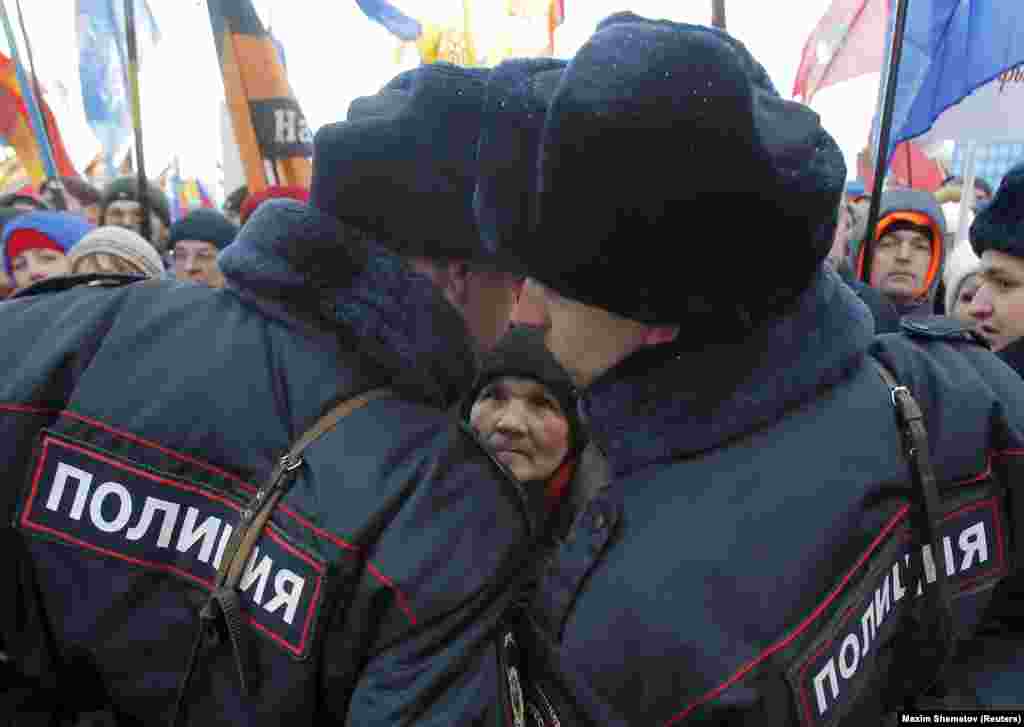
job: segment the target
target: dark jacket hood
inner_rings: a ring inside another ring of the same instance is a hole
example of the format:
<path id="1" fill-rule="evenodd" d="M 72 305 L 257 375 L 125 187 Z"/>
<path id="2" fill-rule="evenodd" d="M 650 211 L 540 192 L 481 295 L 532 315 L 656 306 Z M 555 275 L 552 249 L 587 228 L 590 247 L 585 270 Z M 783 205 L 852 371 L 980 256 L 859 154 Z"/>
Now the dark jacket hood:
<path id="1" fill-rule="evenodd" d="M 700 352 L 682 352 L 661 346 L 634 354 L 593 383 L 581 398 L 581 408 L 592 438 L 607 456 L 613 475 L 619 478 L 648 465 L 697 454 L 774 422 L 791 409 L 847 376 L 861 361 L 875 332 L 870 311 L 831 269 L 821 269 L 793 312 L 739 343 L 708 346 Z"/>
<path id="2" fill-rule="evenodd" d="M 464 320 L 429 279 L 411 270 L 403 260 L 372 241 L 365 240 L 331 216 L 291 200 L 270 200 L 259 207 L 235 239 L 217 258 L 230 289 L 275 316 L 296 324 L 337 331 L 340 338 L 349 338 L 355 348 L 387 372 L 393 387 L 405 396 L 445 409 L 453 405 L 474 381 L 476 356 Z"/>
<path id="3" fill-rule="evenodd" d="M 883 223 L 891 214 L 902 212 L 910 212 L 923 214 L 931 220 L 934 233 L 937 237 L 933 242 L 933 255 L 938 253 L 939 261 L 925 296 L 908 305 L 899 305 L 889 302 L 899 315 L 922 314 L 932 314 L 937 290 L 942 279 L 946 253 L 945 246 L 946 226 L 944 213 L 933 195 L 923 191 L 908 189 L 896 189 L 883 193 L 879 217 L 879 224 Z M 858 280 L 868 284 L 864 257 L 870 249 L 867 240 L 853 242 L 851 256 Z"/>

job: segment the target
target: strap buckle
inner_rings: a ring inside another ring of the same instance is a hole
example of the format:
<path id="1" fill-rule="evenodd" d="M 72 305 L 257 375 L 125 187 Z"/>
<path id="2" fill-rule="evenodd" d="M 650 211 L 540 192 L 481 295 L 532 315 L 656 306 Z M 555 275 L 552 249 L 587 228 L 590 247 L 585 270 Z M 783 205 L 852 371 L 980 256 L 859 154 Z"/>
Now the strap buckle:
<path id="1" fill-rule="evenodd" d="M 899 385 L 890 389 L 890 394 L 891 402 L 894 407 L 898 406 L 897 398 L 897 394 L 902 393 L 909 396 L 910 394 L 909 388 L 903 385 Z"/>
<path id="2" fill-rule="evenodd" d="M 294 455 L 290 453 L 283 456 L 280 460 L 280 464 L 285 472 L 291 472 L 299 468 L 303 463 L 303 458 L 299 455 Z"/>

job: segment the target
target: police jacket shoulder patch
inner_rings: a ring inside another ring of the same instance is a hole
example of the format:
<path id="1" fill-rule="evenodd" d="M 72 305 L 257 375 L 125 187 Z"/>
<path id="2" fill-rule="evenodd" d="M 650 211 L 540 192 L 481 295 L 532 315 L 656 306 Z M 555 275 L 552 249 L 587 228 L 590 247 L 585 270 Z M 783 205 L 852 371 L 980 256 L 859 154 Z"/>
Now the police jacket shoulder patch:
<path id="1" fill-rule="evenodd" d="M 988 346 L 982 337 L 954 317 L 937 316 L 906 317 L 900 321 L 900 329 L 907 336 L 914 338 L 962 343 L 971 343 Z"/>
<path id="2" fill-rule="evenodd" d="M 838 724 L 855 705 L 860 694 L 878 681 L 876 661 L 895 637 L 905 608 L 932 589 L 936 579 L 936 558 L 929 545 L 915 545 L 906 521 L 909 506 L 904 505 L 894 514 L 850 572 L 814 613 L 823 618 L 803 624 L 793 632 L 795 649 L 783 651 L 782 659 L 802 727 L 824 727 Z M 939 528 L 946 574 L 950 579 L 954 603 L 980 590 L 992 588 L 1010 571 L 1010 559 L 1007 535 L 1007 513 L 997 484 L 986 478 L 946 504 Z M 910 569 L 913 548 L 921 555 L 924 568 L 920 578 L 915 580 Z"/>
<path id="3" fill-rule="evenodd" d="M 129 568 L 166 574 L 210 593 L 226 547 L 245 504 L 236 495 L 178 475 L 171 475 L 61 434 L 43 430 L 25 491 L 20 496 L 14 525 L 28 535 L 79 549 L 86 555 L 119 560 Z M 277 523 L 268 521 L 246 565 L 239 587 L 242 611 L 248 624 L 295 658 L 308 656 L 324 594 L 327 563 L 282 530 Z"/>

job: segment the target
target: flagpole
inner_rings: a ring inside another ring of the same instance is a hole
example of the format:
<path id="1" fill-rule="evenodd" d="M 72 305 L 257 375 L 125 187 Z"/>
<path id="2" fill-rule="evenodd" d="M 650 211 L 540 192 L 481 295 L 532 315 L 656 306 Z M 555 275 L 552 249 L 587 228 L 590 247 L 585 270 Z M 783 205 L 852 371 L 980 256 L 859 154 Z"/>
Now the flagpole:
<path id="1" fill-rule="evenodd" d="M 141 224 L 142 236 L 156 246 L 156 241 L 152 240 L 152 236 L 148 182 L 145 172 L 141 115 L 140 94 L 138 74 L 138 51 L 134 15 L 134 0 L 124 0 L 124 9 L 126 28 L 126 41 L 128 60 L 129 91 L 131 95 L 137 166 L 138 201 L 141 207 Z"/>
<path id="2" fill-rule="evenodd" d="M 969 228 L 968 212 L 975 197 L 975 191 L 977 144 L 972 139 L 968 144 L 965 155 L 962 179 L 961 196 L 959 211 L 959 220 L 954 245 L 958 244 L 968 238 Z"/>
<path id="3" fill-rule="evenodd" d="M 31 43 L 25 25 L 20 0 L 16 0 L 16 7 L 20 28 L 24 41 L 29 64 L 29 69 L 33 82 L 35 94 L 42 117 L 42 127 L 47 146 L 52 153 L 54 149 L 46 118 L 42 111 L 43 96 L 38 75 L 35 68 Z M 66 211 L 67 207 L 64 192 L 63 182 L 58 175 L 50 177 L 54 184 L 50 187 L 54 194 L 54 201 L 59 211 Z"/>
<path id="4" fill-rule="evenodd" d="M 721 30 L 726 31 L 725 0 L 712 0 L 712 26 Z"/>
<path id="5" fill-rule="evenodd" d="M 39 107 L 36 103 L 33 91 L 21 62 L 16 38 L 13 31 L 4 2 L 0 0 L 0 17 L 2 21 L 14 63 L 19 86 L 28 111 L 30 125 L 33 129 L 40 151 L 46 175 L 53 178 L 57 176 L 56 166 L 53 159 L 45 131 L 46 126 Z"/>
<path id="6" fill-rule="evenodd" d="M 888 163 L 888 149 L 898 81 L 898 75 L 906 24 L 907 8 L 908 0 L 897 0 L 898 2 L 888 69 L 885 80 L 885 94 L 880 124 L 878 149 L 876 155 L 876 165 L 866 230 L 863 279 L 870 281 L 870 267 L 880 210 L 882 190 Z"/>

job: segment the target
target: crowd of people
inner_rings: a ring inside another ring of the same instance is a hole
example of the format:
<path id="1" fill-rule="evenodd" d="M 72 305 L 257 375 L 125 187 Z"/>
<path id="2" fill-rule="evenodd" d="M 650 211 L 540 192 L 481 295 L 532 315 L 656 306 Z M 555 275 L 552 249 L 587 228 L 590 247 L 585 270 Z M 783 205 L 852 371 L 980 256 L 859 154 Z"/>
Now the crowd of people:
<path id="1" fill-rule="evenodd" d="M 0 608 L 1 710 L 19 724 L 343 723 L 357 725 L 891 724 L 901 710 L 1024 707 L 1024 381 L 1024 162 L 994 191 L 977 180 L 967 240 L 957 240 L 963 183 L 953 177 L 935 194 L 891 187 L 882 194 L 878 224 L 868 231 L 869 197 L 847 193 L 844 157 L 813 111 L 780 97 L 760 64 L 724 31 L 619 13 L 606 19 L 572 59 L 517 59 L 486 69 L 435 63 L 404 72 L 315 135 L 312 187 L 235 191 L 220 211 L 200 208 L 173 222 L 161 191 L 124 176 L 97 190 L 71 180 L 0 200 L 0 237 L 8 299 L 0 307 L 0 466 L 6 474 L 0 574 L 10 586 Z"/>

